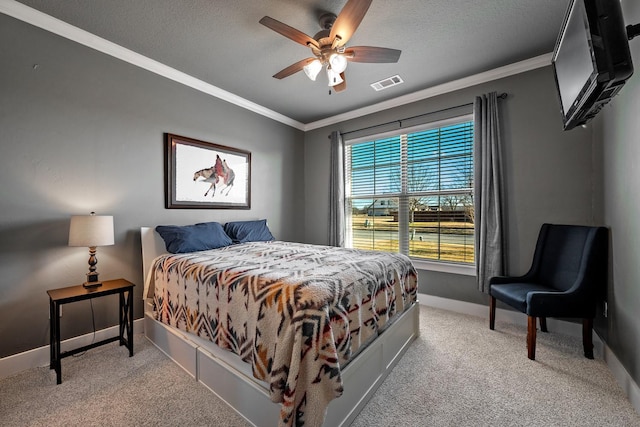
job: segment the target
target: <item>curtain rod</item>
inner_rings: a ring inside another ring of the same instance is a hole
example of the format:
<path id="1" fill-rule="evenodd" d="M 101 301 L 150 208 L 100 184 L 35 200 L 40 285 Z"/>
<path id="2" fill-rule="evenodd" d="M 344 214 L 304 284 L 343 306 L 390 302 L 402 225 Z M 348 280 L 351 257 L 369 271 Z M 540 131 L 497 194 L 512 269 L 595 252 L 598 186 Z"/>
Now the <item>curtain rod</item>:
<path id="1" fill-rule="evenodd" d="M 421 117 L 430 115 L 450 110 L 470 106 L 474 103 L 468 103 L 464 104 L 446 108 L 421 114 L 401 119 L 391 121 L 366 127 L 360 129 L 339 133 L 343 136 L 353 133 L 359 132 L 365 130 L 373 129 L 379 127 L 385 126 L 390 124 L 397 123 L 401 126 L 403 121 L 406 121 Z M 503 99 L 507 98 L 508 94 L 506 92 L 501 94 L 496 98 Z"/>

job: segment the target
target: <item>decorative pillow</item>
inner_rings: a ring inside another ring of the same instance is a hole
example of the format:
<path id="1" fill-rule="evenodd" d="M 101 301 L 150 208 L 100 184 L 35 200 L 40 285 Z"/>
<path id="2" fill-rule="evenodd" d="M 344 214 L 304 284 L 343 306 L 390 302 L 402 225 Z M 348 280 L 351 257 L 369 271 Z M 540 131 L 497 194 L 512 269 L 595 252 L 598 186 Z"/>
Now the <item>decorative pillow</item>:
<path id="1" fill-rule="evenodd" d="M 224 225 L 224 230 L 234 243 L 240 243 L 256 241 L 270 241 L 275 240 L 268 227 L 266 219 L 262 220 L 229 222 Z"/>
<path id="2" fill-rule="evenodd" d="M 216 222 L 207 222 L 184 226 L 158 226 L 155 228 L 164 240 L 167 251 L 171 253 L 182 253 L 207 250 L 227 246 L 233 243 L 229 237 L 224 231 L 222 225 Z"/>

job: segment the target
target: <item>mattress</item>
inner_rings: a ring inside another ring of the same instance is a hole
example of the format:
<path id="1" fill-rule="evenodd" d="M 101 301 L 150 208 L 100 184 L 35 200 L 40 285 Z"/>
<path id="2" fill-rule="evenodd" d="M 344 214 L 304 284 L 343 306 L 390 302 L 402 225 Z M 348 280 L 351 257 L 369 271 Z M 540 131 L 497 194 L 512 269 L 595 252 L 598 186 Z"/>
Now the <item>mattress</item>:
<path id="1" fill-rule="evenodd" d="M 151 270 L 148 292 L 154 303 L 156 320 L 205 339 L 237 355 L 250 366 L 253 377 L 268 384 L 270 400 L 281 403 L 280 425 L 321 425 L 328 403 L 343 393 L 341 371 L 359 351 L 388 327 L 399 314 L 417 300 L 417 273 L 405 255 L 275 241 L 244 243 L 214 250 L 184 254 L 167 254 L 156 258 Z"/>

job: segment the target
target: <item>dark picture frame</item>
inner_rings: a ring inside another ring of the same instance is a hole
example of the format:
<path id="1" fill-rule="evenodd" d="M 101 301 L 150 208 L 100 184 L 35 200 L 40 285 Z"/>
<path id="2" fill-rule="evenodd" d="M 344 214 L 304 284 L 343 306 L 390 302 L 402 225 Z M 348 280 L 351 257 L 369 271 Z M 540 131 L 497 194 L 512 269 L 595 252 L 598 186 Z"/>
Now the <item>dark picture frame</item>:
<path id="1" fill-rule="evenodd" d="M 250 193 L 251 183 L 251 152 L 168 133 L 165 136 L 165 183 L 166 209 L 173 209 L 180 208 L 191 209 L 195 208 L 214 209 L 249 209 L 251 197 Z"/>

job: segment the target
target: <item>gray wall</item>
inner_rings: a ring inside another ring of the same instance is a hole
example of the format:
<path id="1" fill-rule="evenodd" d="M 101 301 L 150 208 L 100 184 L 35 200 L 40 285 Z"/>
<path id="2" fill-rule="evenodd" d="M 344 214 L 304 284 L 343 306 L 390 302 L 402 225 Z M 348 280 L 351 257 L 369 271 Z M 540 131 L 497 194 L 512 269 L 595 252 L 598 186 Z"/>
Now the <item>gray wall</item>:
<path id="1" fill-rule="evenodd" d="M 502 118 L 509 252 L 509 273 L 523 274 L 529 267 L 541 223 L 601 224 L 602 215 L 597 203 L 602 197 L 596 183 L 601 181 L 601 168 L 593 161 L 593 153 L 600 145 L 593 141 L 591 128 L 563 132 L 551 67 L 546 67 L 411 104 L 305 133 L 305 148 L 306 240 L 312 243 L 327 243 L 329 145 L 327 136 L 333 129 L 346 132 L 381 123 L 473 102 L 475 96 L 492 91 L 508 93 L 508 98 L 500 102 Z M 419 291 L 426 294 L 476 303 L 487 303 L 487 297 L 476 290 L 475 277 L 425 271 L 419 272 Z"/>
<path id="2" fill-rule="evenodd" d="M 636 38 L 630 42 L 636 73 L 627 83 L 620 93 L 596 120 L 602 131 L 604 175 L 604 219 L 611 232 L 610 277 L 608 294 L 609 308 L 607 343 L 638 385 L 640 382 L 640 317 L 637 312 L 640 305 L 640 222 L 637 217 L 640 210 L 640 195 L 637 187 L 640 179 L 640 40 Z M 622 3 L 626 24 L 634 24 L 640 22 L 640 1 L 625 1 Z"/>
<path id="3" fill-rule="evenodd" d="M 302 203 L 303 132 L 291 128 L 8 17 L 0 13 L 0 193 L 0 358 L 48 344 L 48 298 L 45 290 L 82 283 L 87 270 L 88 249 L 67 247 L 69 215 L 87 213 L 114 214 L 116 245 L 98 249 L 98 270 L 103 279 L 123 277 L 135 283 L 135 318 L 142 316 L 142 272 L 139 226 L 162 224 L 187 224 L 203 221 L 267 218 L 274 236 L 284 240 L 302 240 L 304 207 Z M 168 210 L 164 208 L 164 152 L 163 135 L 165 131 L 247 150 L 252 152 L 252 197 L 250 210 Z M 65 305 L 62 320 L 62 339 L 91 331 L 91 313 L 89 301 Z M 95 300 L 96 326 L 99 330 L 117 323 L 117 296 Z"/>

